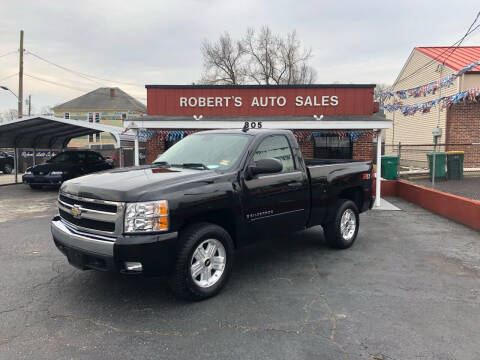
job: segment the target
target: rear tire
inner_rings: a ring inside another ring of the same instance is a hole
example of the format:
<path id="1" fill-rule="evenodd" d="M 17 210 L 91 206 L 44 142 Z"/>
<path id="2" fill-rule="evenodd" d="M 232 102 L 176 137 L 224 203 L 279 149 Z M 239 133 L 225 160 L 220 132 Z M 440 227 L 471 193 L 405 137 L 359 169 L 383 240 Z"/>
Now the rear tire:
<path id="1" fill-rule="evenodd" d="M 13 170 L 13 166 L 9 164 L 5 164 L 3 168 L 3 173 L 6 174 L 11 174 Z"/>
<path id="2" fill-rule="evenodd" d="M 352 246 L 356 239 L 358 232 L 360 222 L 359 221 L 359 212 L 355 203 L 350 200 L 339 200 L 337 204 L 335 217 L 333 221 L 324 225 L 324 232 L 327 243 L 331 248 L 340 249 L 346 249 Z"/>
<path id="3" fill-rule="evenodd" d="M 180 246 L 178 251 L 174 270 L 170 280 L 170 286 L 175 295 L 184 299 L 198 301 L 211 297 L 219 293 L 227 281 L 233 267 L 234 253 L 234 244 L 229 234 L 222 227 L 209 223 L 204 222 L 191 225 L 181 232 L 179 240 Z"/>

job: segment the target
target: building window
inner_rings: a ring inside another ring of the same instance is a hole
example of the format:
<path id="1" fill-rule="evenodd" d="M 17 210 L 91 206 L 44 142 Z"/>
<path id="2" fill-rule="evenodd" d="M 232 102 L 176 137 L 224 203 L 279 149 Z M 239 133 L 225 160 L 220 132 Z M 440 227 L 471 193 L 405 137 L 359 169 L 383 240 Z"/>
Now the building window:
<path id="1" fill-rule="evenodd" d="M 100 113 L 95 113 L 95 122 L 98 123 L 100 122 Z"/>
<path id="2" fill-rule="evenodd" d="M 70 119 L 70 113 L 69 112 L 65 112 L 64 115 L 64 119 Z"/>
<path id="3" fill-rule="evenodd" d="M 89 122 L 93 122 L 93 113 L 89 112 L 91 113 L 88 113 L 88 120 Z"/>
<path id="4" fill-rule="evenodd" d="M 121 115 L 122 121 L 125 121 L 127 118 L 127 114 L 126 113 L 122 113 L 122 117 Z"/>
<path id="5" fill-rule="evenodd" d="M 340 137 L 336 135 L 331 134 L 327 134 L 324 136 L 316 136 L 314 139 L 314 158 L 335 159 L 352 159 L 353 153 L 353 145 L 349 136 Z"/>

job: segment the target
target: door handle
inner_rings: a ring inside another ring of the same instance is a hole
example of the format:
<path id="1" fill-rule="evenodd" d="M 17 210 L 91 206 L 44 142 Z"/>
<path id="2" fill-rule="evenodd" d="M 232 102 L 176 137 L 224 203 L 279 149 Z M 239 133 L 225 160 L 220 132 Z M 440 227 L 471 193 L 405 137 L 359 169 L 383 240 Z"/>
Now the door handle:
<path id="1" fill-rule="evenodd" d="M 288 187 L 291 188 L 298 188 L 302 186 L 304 184 L 301 182 L 293 181 L 295 182 L 288 183 Z"/>

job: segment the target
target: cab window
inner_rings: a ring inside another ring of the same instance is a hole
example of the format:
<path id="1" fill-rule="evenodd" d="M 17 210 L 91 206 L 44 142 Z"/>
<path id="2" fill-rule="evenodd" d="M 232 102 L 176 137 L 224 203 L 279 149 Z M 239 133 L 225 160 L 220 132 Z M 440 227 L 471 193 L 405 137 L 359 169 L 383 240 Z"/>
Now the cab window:
<path id="1" fill-rule="evenodd" d="M 282 135 L 274 135 L 266 138 L 261 142 L 256 151 L 253 158 L 253 161 L 257 161 L 261 159 L 268 158 L 273 158 L 277 159 L 282 162 L 283 168 L 282 173 L 286 173 L 291 172 L 295 170 L 295 166 L 292 153 L 290 146 L 286 137 Z"/>

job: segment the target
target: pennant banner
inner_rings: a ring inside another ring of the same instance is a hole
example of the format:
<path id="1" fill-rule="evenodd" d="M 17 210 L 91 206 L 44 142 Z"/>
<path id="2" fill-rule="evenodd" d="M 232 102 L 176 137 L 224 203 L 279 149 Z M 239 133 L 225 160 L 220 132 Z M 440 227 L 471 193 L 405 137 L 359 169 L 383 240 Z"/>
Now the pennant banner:
<path id="1" fill-rule="evenodd" d="M 294 135 L 299 143 L 304 142 L 308 140 L 311 140 L 315 137 L 328 136 L 336 136 L 341 138 L 345 137 L 349 137 L 352 142 L 356 142 L 361 135 L 374 135 L 375 132 L 371 130 L 354 131 L 340 130 L 328 130 L 326 131 L 311 132 L 309 131 L 294 131 Z"/>
<path id="2" fill-rule="evenodd" d="M 449 96 L 442 97 L 431 101 L 410 105 L 404 105 L 400 102 L 395 103 L 391 105 L 385 105 L 382 109 L 387 112 L 401 111 L 403 115 L 412 115 L 418 112 L 427 113 L 435 106 L 440 105 L 442 109 L 461 102 L 465 103 L 480 102 L 480 87 L 475 89 L 471 89 Z"/>
<path id="3" fill-rule="evenodd" d="M 480 65 L 480 61 L 477 61 L 466 66 L 462 69 L 439 80 L 420 86 L 413 88 L 403 90 L 393 91 L 386 91 L 379 94 L 388 98 L 396 96 L 401 99 L 405 99 L 409 97 L 416 97 L 425 96 L 429 94 L 434 94 L 437 90 L 441 88 L 450 87 L 453 83 L 456 78 L 462 75 L 468 71 Z"/>

